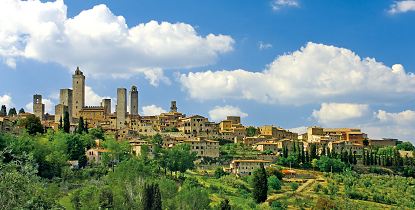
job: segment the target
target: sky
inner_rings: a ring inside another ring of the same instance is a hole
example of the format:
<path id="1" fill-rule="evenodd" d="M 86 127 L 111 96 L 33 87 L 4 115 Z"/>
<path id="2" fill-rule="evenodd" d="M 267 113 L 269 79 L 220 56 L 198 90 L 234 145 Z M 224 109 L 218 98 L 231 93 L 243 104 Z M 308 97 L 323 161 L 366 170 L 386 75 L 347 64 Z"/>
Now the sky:
<path id="1" fill-rule="evenodd" d="M 33 94 L 42 94 L 47 112 L 54 113 L 54 107 L 59 101 L 59 89 L 71 87 L 71 76 L 78 65 L 86 76 L 86 105 L 98 105 L 102 98 L 116 99 L 116 88 L 123 87 L 130 89 L 132 85 L 138 86 L 140 114 L 151 115 L 169 110 L 170 100 L 177 100 L 178 110 L 188 115 L 199 114 L 217 122 L 229 115 L 240 115 L 244 125 L 273 125 L 300 132 L 307 126 L 342 127 L 359 127 L 371 138 L 396 138 L 415 142 L 415 59 L 415 0 L 395 1 L 391 0 L 365 1 L 357 0 L 341 1 L 319 0 L 271 0 L 251 1 L 245 0 L 178 1 L 142 0 L 102 1 L 97 0 L 41 1 L 1 0 L 0 7 L 0 104 L 30 111 Z"/>

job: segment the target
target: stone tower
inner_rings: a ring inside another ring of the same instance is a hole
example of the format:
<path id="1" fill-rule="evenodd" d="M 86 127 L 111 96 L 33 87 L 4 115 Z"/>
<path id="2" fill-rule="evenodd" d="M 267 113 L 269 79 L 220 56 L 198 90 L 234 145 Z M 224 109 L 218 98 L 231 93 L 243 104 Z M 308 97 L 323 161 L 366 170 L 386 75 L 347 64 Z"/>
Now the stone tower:
<path id="1" fill-rule="evenodd" d="M 37 94 L 36 93 L 33 97 L 33 112 L 35 116 L 40 118 L 40 120 L 43 120 L 44 118 L 45 106 L 42 102 L 42 96 Z"/>
<path id="2" fill-rule="evenodd" d="M 104 111 L 105 115 L 110 115 L 111 113 L 111 99 L 102 99 L 101 106 L 104 107 Z"/>
<path id="3" fill-rule="evenodd" d="M 177 112 L 177 110 L 176 101 L 171 101 L 170 113 L 171 112 Z"/>
<path id="4" fill-rule="evenodd" d="M 82 70 L 81 72 L 78 66 L 77 68 L 74 75 L 72 76 L 73 80 L 73 86 L 72 84 L 73 89 L 72 102 L 72 117 L 79 118 L 79 113 L 81 109 L 85 106 L 85 75 L 84 77 Z"/>
<path id="5" fill-rule="evenodd" d="M 70 122 L 72 122 L 72 109 L 73 103 L 73 91 L 70 89 L 60 89 L 60 104 L 61 104 L 68 107 L 67 110 L 69 114 Z"/>
<path id="6" fill-rule="evenodd" d="M 119 129 L 124 128 L 125 126 L 127 110 L 127 89 L 125 88 L 118 88 L 117 91 L 117 100 L 116 111 L 117 121 L 116 119 L 117 124 L 116 128 Z"/>
<path id="7" fill-rule="evenodd" d="M 138 115 L 138 91 L 136 86 L 132 86 L 130 93 L 130 114 L 133 115 Z"/>

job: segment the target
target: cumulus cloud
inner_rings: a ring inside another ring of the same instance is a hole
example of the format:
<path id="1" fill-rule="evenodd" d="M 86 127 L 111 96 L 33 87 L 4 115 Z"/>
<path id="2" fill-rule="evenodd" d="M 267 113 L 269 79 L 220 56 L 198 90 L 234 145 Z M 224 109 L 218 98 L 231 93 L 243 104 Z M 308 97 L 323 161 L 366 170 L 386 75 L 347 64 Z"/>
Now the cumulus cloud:
<path id="1" fill-rule="evenodd" d="M 216 106 L 211 110 L 209 111 L 209 115 L 210 119 L 217 122 L 222 120 L 226 119 L 227 116 L 239 116 L 242 118 L 246 117 L 249 115 L 246 113 L 241 111 L 239 107 L 232 106 L 228 105 L 224 106 Z"/>
<path id="2" fill-rule="evenodd" d="M 351 120 L 355 120 L 364 116 L 369 113 L 369 106 L 366 104 L 362 104 L 340 103 L 322 103 L 319 110 L 313 110 L 312 115 L 319 123 L 326 124 L 332 124 L 346 121 Z"/>
<path id="3" fill-rule="evenodd" d="M 45 113 L 54 114 L 55 112 L 55 105 L 53 101 L 49 99 L 45 98 L 43 98 L 42 101 L 43 104 L 45 104 Z M 33 112 L 33 102 L 29 102 L 31 103 L 27 103 L 25 107 L 25 111 L 28 112 L 34 113 Z"/>
<path id="4" fill-rule="evenodd" d="M 154 86 L 161 82 L 169 82 L 162 76 L 162 70 L 167 68 L 174 69 L 204 66 L 215 63 L 219 55 L 233 50 L 234 41 L 230 36 L 210 34 L 203 36 L 198 34 L 193 26 L 185 23 L 175 23 L 151 21 L 128 27 L 124 17 L 114 15 L 107 6 L 102 4 L 81 12 L 72 18 L 67 17 L 67 7 L 62 0 L 42 3 L 38 0 L 27 1 L 15 0 L 0 1 L 0 49 L 0 57 L 4 58 L 5 64 L 13 68 L 16 67 L 16 58 L 28 58 L 43 62 L 56 62 L 72 70 L 76 66 L 80 66 L 86 74 L 95 77 L 107 76 L 120 77 L 129 77 L 135 74 L 144 74 Z"/>
<path id="5" fill-rule="evenodd" d="M 0 105 L 5 105 L 7 109 L 12 108 L 14 105 L 12 101 L 12 97 L 9 95 L 5 94 L 2 96 L 0 96 Z"/>
<path id="6" fill-rule="evenodd" d="M 256 72 L 239 69 L 233 70 L 194 72 L 180 75 L 180 81 L 184 90 L 188 92 L 191 98 L 200 100 L 225 99 L 230 98 L 252 100 L 264 103 L 277 104 L 291 104 L 298 105 L 310 103 L 320 103 L 321 101 L 342 102 L 346 99 L 351 103 L 388 102 L 395 102 L 407 98 L 415 93 L 415 77 L 413 73 L 406 73 L 402 65 L 397 64 L 389 67 L 371 58 L 361 58 L 349 49 L 309 42 L 306 46 L 295 52 L 279 56 L 261 72 Z"/>
<path id="7" fill-rule="evenodd" d="M 362 126 L 362 129 L 368 133 L 372 138 L 397 138 L 403 140 L 407 140 L 411 141 L 415 144 L 415 111 L 411 110 L 407 110 L 400 112 L 388 112 L 384 110 L 379 110 L 376 112 L 374 112 L 374 116 L 375 120 L 366 124 Z"/>
<path id="8" fill-rule="evenodd" d="M 164 113 L 168 112 L 161 107 L 154 105 L 150 105 L 148 106 L 144 106 L 142 109 L 142 113 L 144 116 L 148 116 L 161 115 L 159 114 Z"/>
<path id="9" fill-rule="evenodd" d="M 260 50 L 264 50 L 272 48 L 272 44 L 268 43 L 265 43 L 261 41 L 258 43 L 258 47 Z"/>
<path id="10" fill-rule="evenodd" d="M 404 0 L 402 1 L 395 1 L 390 7 L 388 11 L 388 13 L 394 15 L 392 14 L 404 13 L 408 12 L 415 11 L 415 0 Z"/>
<path id="11" fill-rule="evenodd" d="M 88 106 L 100 106 L 102 99 L 106 98 L 110 98 L 112 102 L 115 100 L 108 96 L 100 96 L 89 86 L 85 86 L 85 105 Z"/>
<path id="12" fill-rule="evenodd" d="M 284 7 L 299 7 L 300 4 L 299 4 L 298 0 L 274 0 L 271 2 L 271 6 L 272 10 L 276 11 L 279 10 Z"/>

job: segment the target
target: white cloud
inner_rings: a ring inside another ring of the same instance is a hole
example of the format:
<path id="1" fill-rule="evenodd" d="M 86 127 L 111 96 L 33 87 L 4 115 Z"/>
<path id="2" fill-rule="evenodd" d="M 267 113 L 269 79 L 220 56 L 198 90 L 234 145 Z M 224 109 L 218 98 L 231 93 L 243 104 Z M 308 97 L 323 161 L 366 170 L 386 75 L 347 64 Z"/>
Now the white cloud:
<path id="1" fill-rule="evenodd" d="M 392 14 L 404 13 L 412 11 L 415 11 L 415 0 L 404 0 L 402 1 L 395 1 L 390 7 L 388 11 L 388 13 L 394 15 Z"/>
<path id="2" fill-rule="evenodd" d="M 108 96 L 100 96 L 89 86 L 85 86 L 85 105 L 88 106 L 100 106 L 102 101 L 102 99 L 107 98 L 112 98 Z M 110 101 L 114 101 L 113 99 Z"/>
<path id="3" fill-rule="evenodd" d="M 167 111 L 162 108 L 155 105 L 151 105 L 147 106 L 143 106 L 142 110 L 142 114 L 145 116 L 151 116 L 158 115 L 162 113 L 166 113 Z"/>
<path id="4" fill-rule="evenodd" d="M 12 97 L 9 95 L 5 94 L 2 96 L 0 96 L 0 106 L 3 105 L 5 105 L 7 109 L 11 108 L 15 105 L 14 104 L 12 101 Z"/>
<path id="5" fill-rule="evenodd" d="M 265 50 L 271 48 L 272 48 L 272 44 L 268 43 L 265 43 L 261 41 L 258 43 L 258 48 L 261 50 Z"/>
<path id="6" fill-rule="evenodd" d="M 191 98 L 201 100 L 224 99 L 230 98 L 252 100 L 264 103 L 277 104 L 291 104 L 298 105 L 310 103 L 318 103 L 322 101 L 343 102 L 347 99 L 349 103 L 394 102 L 401 100 L 406 100 L 415 93 L 415 77 L 413 73 L 406 73 L 402 65 L 397 64 L 389 67 L 371 58 L 361 58 L 349 49 L 342 48 L 309 42 L 306 46 L 295 52 L 277 57 L 263 72 L 254 72 L 240 69 L 236 70 L 209 71 L 184 74 L 180 75 L 180 81 L 184 90 L 188 92 Z"/>
<path id="7" fill-rule="evenodd" d="M 271 3 L 271 8 L 275 11 L 279 10 L 284 7 L 299 7 L 300 4 L 299 4 L 298 0 L 273 0 Z"/>
<path id="8" fill-rule="evenodd" d="M 131 27 L 127 25 L 124 17 L 114 15 L 107 6 L 102 4 L 81 12 L 73 18 L 67 18 L 67 7 L 62 0 L 51 2 L 43 3 L 38 0 L 27 1 L 13 0 L 2 0 L 0 4 L 0 57 L 4 58 L 6 64 L 11 67 L 15 67 L 15 58 L 29 58 L 44 62 L 56 62 L 66 67 L 72 71 L 76 66 L 80 66 L 85 73 L 94 77 L 110 76 L 117 77 L 130 77 L 135 74 L 145 74 L 152 84 L 158 84 L 159 81 L 168 82 L 165 77 L 156 77 L 162 75 L 162 69 L 177 69 L 204 66 L 215 63 L 219 55 L 233 50 L 234 41 L 230 36 L 209 34 L 205 36 L 199 35 L 193 26 L 185 23 L 175 23 L 151 21 L 147 23 L 141 23 Z"/>
<path id="9" fill-rule="evenodd" d="M 43 98 L 42 101 L 43 104 L 45 104 L 45 115 L 46 113 L 53 114 L 55 113 L 55 105 L 53 101 L 49 99 Z M 30 112 L 33 113 L 33 102 L 29 102 L 31 103 L 26 104 L 25 109 L 26 112 Z"/>
<path id="10" fill-rule="evenodd" d="M 369 113 L 369 106 L 366 104 L 360 104 L 340 103 L 322 103 L 319 110 L 313 110 L 312 115 L 318 122 L 327 125 L 329 125 L 350 120 L 355 120 L 364 116 Z"/>
<path id="11" fill-rule="evenodd" d="M 393 112 L 389 112 L 382 110 L 378 110 L 374 115 L 375 120 L 362 126 L 362 130 L 363 129 L 373 138 L 397 138 L 403 140 L 407 140 L 411 141 L 415 144 L 415 111 L 411 110 L 407 110 L 400 112 L 395 113 Z"/>
<path id="12" fill-rule="evenodd" d="M 209 113 L 210 120 L 212 120 L 216 122 L 226 119 L 227 116 L 239 116 L 242 118 L 246 117 L 249 115 L 246 113 L 241 111 L 239 107 L 232 106 L 228 105 L 224 106 L 215 106 L 214 109 L 210 110 Z"/>

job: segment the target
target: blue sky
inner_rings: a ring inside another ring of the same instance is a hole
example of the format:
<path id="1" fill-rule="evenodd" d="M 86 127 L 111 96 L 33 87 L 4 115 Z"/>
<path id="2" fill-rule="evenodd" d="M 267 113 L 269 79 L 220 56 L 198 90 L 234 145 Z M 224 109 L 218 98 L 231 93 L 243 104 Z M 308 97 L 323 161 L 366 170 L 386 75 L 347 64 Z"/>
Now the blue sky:
<path id="1" fill-rule="evenodd" d="M 0 72 L 2 76 L 0 84 L 0 103 L 18 107 L 29 107 L 33 94 L 38 93 L 47 99 L 47 106 L 51 107 L 58 102 L 57 95 L 60 88 L 71 87 L 71 74 L 78 65 L 87 75 L 88 96 L 87 103 L 95 106 L 102 97 L 116 98 L 116 87 L 138 86 L 141 111 L 149 114 L 169 109 L 169 100 L 177 100 L 180 111 L 189 114 L 201 114 L 217 122 L 227 114 L 239 114 L 243 116 L 243 123 L 250 125 L 272 124 L 291 129 L 314 125 L 330 127 L 360 127 L 373 138 L 392 137 L 413 140 L 415 133 L 415 78 L 412 73 L 415 68 L 415 26 L 415 1 L 332 1 L 324 0 L 204 1 L 160 1 L 156 0 L 92 1 L 77 0 L 69 1 L 28 1 L 9 0 L 0 2 Z"/>

